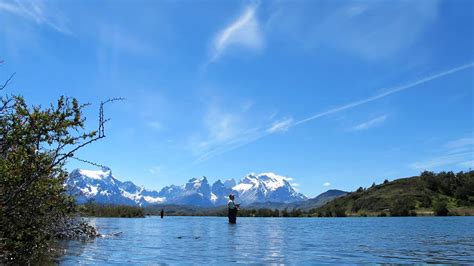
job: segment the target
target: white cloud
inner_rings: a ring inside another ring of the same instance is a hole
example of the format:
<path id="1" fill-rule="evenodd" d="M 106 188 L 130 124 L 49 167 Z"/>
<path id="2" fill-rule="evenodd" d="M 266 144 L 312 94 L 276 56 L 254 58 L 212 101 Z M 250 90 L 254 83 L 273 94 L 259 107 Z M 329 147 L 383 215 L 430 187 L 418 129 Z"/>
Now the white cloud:
<path id="1" fill-rule="evenodd" d="M 284 119 L 273 122 L 273 124 L 265 131 L 268 133 L 273 133 L 286 131 L 291 127 L 293 122 L 293 118 L 289 117 L 290 118 L 284 118 Z"/>
<path id="2" fill-rule="evenodd" d="M 149 44 L 147 40 L 141 38 L 132 31 L 128 30 L 124 27 L 120 27 L 114 24 L 110 25 L 105 23 L 100 23 L 97 29 L 97 34 L 96 38 L 98 39 L 99 45 L 104 47 L 106 51 L 111 52 L 118 52 L 118 51 L 136 55 L 149 55 L 155 53 L 156 48 Z"/>
<path id="3" fill-rule="evenodd" d="M 256 50 L 261 48 L 263 44 L 263 39 L 258 20 L 255 15 L 258 6 L 250 6 L 245 9 L 242 15 L 221 31 L 215 38 L 213 42 L 213 52 L 211 61 L 217 60 L 230 46 L 234 45 Z"/>
<path id="4" fill-rule="evenodd" d="M 155 166 L 151 168 L 150 167 L 149 172 L 153 175 L 159 175 L 162 171 L 162 167 L 158 166 Z"/>
<path id="5" fill-rule="evenodd" d="M 460 138 L 455 140 L 448 142 L 444 145 L 444 150 L 443 154 L 429 159 L 417 162 L 410 164 L 410 168 L 411 167 L 418 170 L 430 170 L 442 167 L 449 166 L 454 166 L 454 165 L 468 168 L 473 166 L 474 158 L 474 138 Z"/>
<path id="6" fill-rule="evenodd" d="M 407 50 L 422 37 L 424 32 L 436 22 L 440 8 L 441 1 L 340 1 L 337 6 L 331 5 L 330 8 L 322 2 L 317 8 L 298 8 L 298 6 L 275 4 L 274 13 L 270 15 L 269 26 L 271 30 L 289 36 L 295 40 L 295 44 L 303 46 L 306 51 L 320 52 L 321 48 L 328 47 L 341 50 L 367 60 L 378 60 L 383 62 L 388 58 L 395 58 L 401 52 Z"/>
<path id="7" fill-rule="evenodd" d="M 214 141 L 225 141 L 231 139 L 237 135 L 241 128 L 241 119 L 239 113 L 226 112 L 214 106 L 208 111 L 204 120 L 206 126 L 209 133 L 210 138 Z"/>
<path id="8" fill-rule="evenodd" d="M 326 182 L 322 185 L 326 187 L 332 186 L 331 185 L 331 183 L 330 182 Z"/>
<path id="9" fill-rule="evenodd" d="M 205 116 L 204 122 L 207 133 L 205 139 L 201 138 L 198 140 L 194 139 L 191 144 L 193 152 L 198 157 L 195 163 L 199 163 L 219 155 L 236 149 L 240 147 L 256 141 L 270 134 L 286 131 L 292 125 L 293 119 L 289 118 L 273 121 L 270 126 L 257 126 L 262 121 L 253 114 L 246 112 L 226 112 L 213 106 Z"/>
<path id="10" fill-rule="evenodd" d="M 165 128 L 160 122 L 156 121 L 149 121 L 146 125 L 150 128 L 156 131 L 161 131 L 165 129 Z"/>
<path id="11" fill-rule="evenodd" d="M 248 111 L 254 106 L 254 102 L 250 100 L 248 100 L 242 104 L 242 111 L 244 112 Z"/>
<path id="12" fill-rule="evenodd" d="M 464 148 L 468 146 L 474 146 L 474 138 L 462 138 L 448 142 L 445 146 L 447 148 L 451 149 L 455 149 Z"/>
<path id="13" fill-rule="evenodd" d="M 453 165 L 459 165 L 469 161 L 469 160 L 474 158 L 474 152 L 467 152 L 463 153 L 443 155 L 423 161 L 417 162 L 410 164 L 411 167 L 418 170 L 432 170 L 441 167 Z"/>
<path id="14" fill-rule="evenodd" d="M 19 16 L 34 22 L 39 25 L 45 25 L 61 33 L 69 35 L 72 34 L 66 25 L 66 19 L 59 10 L 48 7 L 47 9 L 44 1 L 37 1 L 24 0 L 20 1 L 0 1 L 0 11 L 9 13 L 14 15 Z"/>
<path id="15" fill-rule="evenodd" d="M 355 131 L 365 130 L 381 124 L 387 120 L 388 115 L 383 115 L 378 117 L 377 117 L 368 121 L 361 123 L 353 127 L 352 130 Z"/>
<path id="16" fill-rule="evenodd" d="M 225 110 L 215 103 L 208 104 L 208 109 L 203 119 L 204 135 L 195 137 L 191 142 L 191 148 L 194 154 L 198 156 L 198 157 L 195 163 L 201 162 L 218 155 L 234 149 L 250 142 L 259 137 L 259 132 L 258 128 L 252 126 L 250 115 L 245 111 L 239 110 L 235 111 Z"/>

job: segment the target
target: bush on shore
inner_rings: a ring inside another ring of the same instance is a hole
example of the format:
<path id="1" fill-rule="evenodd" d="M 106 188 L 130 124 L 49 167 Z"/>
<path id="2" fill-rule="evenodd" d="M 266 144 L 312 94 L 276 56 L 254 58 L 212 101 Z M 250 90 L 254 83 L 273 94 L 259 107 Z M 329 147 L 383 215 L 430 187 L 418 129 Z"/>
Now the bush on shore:
<path id="1" fill-rule="evenodd" d="M 441 200 L 436 202 L 435 202 L 433 206 L 433 210 L 435 215 L 438 216 L 447 216 L 449 213 L 448 207 L 446 201 Z"/>
<path id="2" fill-rule="evenodd" d="M 75 152 L 93 142 L 105 137 L 104 131 L 103 102 L 100 106 L 99 129 L 95 131 L 87 132 L 84 128 L 85 119 L 82 115 L 82 111 L 86 105 L 80 105 L 76 99 L 62 96 L 55 103 L 45 108 L 41 106 L 28 106 L 22 96 L 1 95 L 0 100 L 0 246 L 0 264 L 12 262 L 29 264 L 38 255 L 48 248 L 54 240 L 64 238 L 72 238 L 93 237 L 97 235 L 95 229 L 81 221 L 76 214 L 76 207 L 74 199 L 66 194 L 64 182 L 68 174 L 64 168 L 66 161 L 71 158 L 75 158 Z"/>

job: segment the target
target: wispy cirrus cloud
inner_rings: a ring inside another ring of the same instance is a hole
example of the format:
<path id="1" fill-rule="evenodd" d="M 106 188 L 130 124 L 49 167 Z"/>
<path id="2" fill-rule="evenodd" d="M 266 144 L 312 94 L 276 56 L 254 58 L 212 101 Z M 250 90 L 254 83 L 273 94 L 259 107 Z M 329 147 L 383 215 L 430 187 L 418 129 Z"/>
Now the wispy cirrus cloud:
<path id="1" fill-rule="evenodd" d="M 146 126 L 156 131 L 161 131 L 165 129 L 165 128 L 162 123 L 161 123 L 157 121 L 150 121 L 146 123 Z"/>
<path id="2" fill-rule="evenodd" d="M 350 130 L 355 131 L 359 131 L 366 130 L 373 127 L 377 126 L 385 122 L 388 116 L 389 115 L 382 115 L 365 122 L 359 124 L 355 126 Z"/>
<path id="3" fill-rule="evenodd" d="M 419 170 L 433 170 L 441 167 L 448 166 L 455 166 L 468 168 L 470 167 L 474 167 L 474 138 L 460 138 L 449 142 L 444 145 L 444 150 L 441 154 L 431 158 L 413 163 L 409 165 L 411 168 Z"/>
<path id="4" fill-rule="evenodd" d="M 215 103 L 210 103 L 204 116 L 203 123 L 205 133 L 203 135 L 193 138 L 191 145 L 192 152 L 197 156 L 195 163 L 199 163 L 236 147 L 250 142 L 256 138 L 258 134 L 258 130 L 252 127 L 247 118 L 248 115 L 245 110 L 227 110 Z"/>
<path id="5" fill-rule="evenodd" d="M 99 46 L 103 46 L 107 51 L 111 50 L 111 52 L 125 52 L 129 54 L 138 55 L 148 55 L 156 53 L 156 48 L 152 45 L 145 39 L 133 33 L 134 32 L 129 30 L 127 31 L 124 27 L 120 27 L 116 25 L 100 22 L 98 25 L 96 36 Z"/>
<path id="6" fill-rule="evenodd" d="M 256 17 L 257 6 L 253 5 L 246 8 L 242 14 L 237 19 L 220 31 L 214 39 L 212 44 L 213 48 L 210 62 L 216 61 L 233 45 L 255 50 L 261 49 L 263 42 L 262 31 L 261 33 L 259 22 Z"/>
<path id="7" fill-rule="evenodd" d="M 471 162 L 474 157 L 474 151 L 470 151 L 472 152 L 467 152 L 451 154 L 443 155 L 426 160 L 417 162 L 410 164 L 410 167 L 417 170 L 432 170 L 440 167 L 454 165 L 461 166 L 461 167 L 468 164 L 468 162 Z"/>
<path id="8" fill-rule="evenodd" d="M 457 149 L 464 148 L 472 146 L 474 146 L 474 138 L 459 138 L 461 139 L 454 140 L 447 143 L 446 143 L 445 147 L 449 149 Z"/>
<path id="9" fill-rule="evenodd" d="M 284 118 L 281 120 L 274 120 L 268 125 L 253 127 L 248 126 L 244 127 L 234 125 L 234 118 L 228 114 L 220 114 L 216 120 L 212 119 L 213 123 L 209 123 L 211 133 L 209 138 L 198 145 L 193 146 L 200 148 L 194 150 L 201 150 L 196 154 L 200 154 L 195 163 L 205 161 L 216 156 L 236 149 L 240 147 L 256 141 L 262 138 L 279 132 L 286 131 L 292 128 L 312 121 L 321 118 L 358 107 L 387 97 L 400 92 L 411 89 L 434 80 L 474 67 L 474 62 L 473 62 L 428 76 L 407 84 L 391 88 L 379 94 L 343 105 L 321 112 L 315 114 L 303 119 L 295 121 L 291 118 Z M 383 122 L 387 118 L 377 118 L 379 119 L 361 127 L 362 128 L 368 128 L 371 123 L 372 125 Z M 419 168 L 423 165 L 418 164 Z"/>
<path id="10" fill-rule="evenodd" d="M 150 168 L 149 171 L 152 175 L 157 175 L 161 174 L 162 170 L 162 167 L 160 166 L 154 166 Z"/>
<path id="11" fill-rule="evenodd" d="M 66 19 L 59 10 L 51 8 L 46 6 L 44 1 L 30 1 L 28 0 L 20 1 L 0 1 L 0 12 L 4 12 L 12 14 L 34 22 L 39 25 L 45 25 L 63 34 L 70 35 L 73 34 L 66 25 Z"/>
<path id="12" fill-rule="evenodd" d="M 212 102 L 209 106 L 203 120 L 203 123 L 206 133 L 202 136 L 192 139 L 191 144 L 191 149 L 193 153 L 197 158 L 193 163 L 201 163 L 214 157 L 236 149 L 240 147 L 256 141 L 268 135 L 288 130 L 291 126 L 294 118 L 288 117 L 278 119 L 272 116 L 269 122 L 266 115 L 259 116 L 257 113 L 249 113 L 247 108 L 242 109 L 238 108 L 231 110 L 224 108 Z"/>
<path id="13" fill-rule="evenodd" d="M 271 30 L 285 35 L 289 35 L 299 41 L 295 44 L 301 44 L 306 50 L 318 52 L 321 47 L 329 47 L 344 51 L 370 61 L 383 61 L 389 58 L 394 58 L 419 40 L 428 29 L 435 23 L 439 13 L 441 1 L 397 1 L 393 2 L 381 1 L 345 1 L 336 6 L 322 2 L 315 9 L 310 6 L 288 5 L 283 2 L 274 3 L 274 11 L 268 22 L 268 26 Z"/>
<path id="14" fill-rule="evenodd" d="M 293 118 L 289 117 L 287 117 L 280 120 L 274 121 L 272 125 L 265 131 L 270 134 L 274 133 L 287 131 L 292 125 L 293 121 Z"/>

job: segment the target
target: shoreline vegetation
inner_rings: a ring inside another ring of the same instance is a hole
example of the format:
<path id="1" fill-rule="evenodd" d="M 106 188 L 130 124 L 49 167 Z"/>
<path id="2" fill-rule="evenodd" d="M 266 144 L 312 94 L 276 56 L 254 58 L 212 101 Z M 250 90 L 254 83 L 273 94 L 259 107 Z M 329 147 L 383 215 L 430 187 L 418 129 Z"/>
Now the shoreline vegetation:
<path id="1" fill-rule="evenodd" d="M 79 214 L 83 217 L 109 217 L 132 218 L 138 218 L 146 216 L 145 209 L 141 207 L 136 206 L 118 205 L 98 204 L 94 203 L 87 203 L 82 205 L 78 205 L 78 210 Z"/>
<path id="2" fill-rule="evenodd" d="M 75 199 L 67 194 L 64 184 L 68 172 L 65 168 L 66 163 L 72 159 L 96 165 L 97 164 L 75 157 L 78 151 L 95 142 L 105 138 L 105 123 L 109 120 L 104 117 L 104 105 L 121 99 L 111 99 L 101 102 L 99 106 L 98 129 L 90 131 L 85 129 L 85 118 L 82 111 L 90 104 L 80 104 L 77 99 L 63 96 L 59 97 L 56 102 L 46 106 L 36 105 L 28 105 L 22 95 L 10 95 L 5 93 L 0 95 L 0 237 L 0 264 L 29 264 L 40 261 L 41 257 L 51 252 L 60 240 L 83 240 L 92 239 L 99 236 L 98 231 L 79 216 Z M 13 73 L 0 87 L 2 93 L 14 76 Z M 0 66 L 4 62 L 0 60 Z"/>

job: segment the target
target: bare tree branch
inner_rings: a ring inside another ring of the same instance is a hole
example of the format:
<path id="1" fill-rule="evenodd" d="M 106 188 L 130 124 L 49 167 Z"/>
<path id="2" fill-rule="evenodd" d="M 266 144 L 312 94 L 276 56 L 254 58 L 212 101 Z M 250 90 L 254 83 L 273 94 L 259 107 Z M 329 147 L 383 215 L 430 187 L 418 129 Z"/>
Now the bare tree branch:
<path id="1" fill-rule="evenodd" d="M 71 159 L 72 159 L 82 162 L 98 167 L 102 168 L 106 168 L 106 166 L 99 164 L 86 160 L 75 157 L 71 157 Z"/>
<path id="2" fill-rule="evenodd" d="M 4 83 L 3 85 L 0 85 L 0 90 L 3 90 L 13 78 L 15 76 L 16 72 L 14 72 Z"/>

